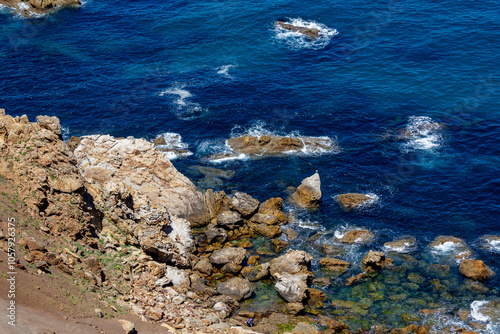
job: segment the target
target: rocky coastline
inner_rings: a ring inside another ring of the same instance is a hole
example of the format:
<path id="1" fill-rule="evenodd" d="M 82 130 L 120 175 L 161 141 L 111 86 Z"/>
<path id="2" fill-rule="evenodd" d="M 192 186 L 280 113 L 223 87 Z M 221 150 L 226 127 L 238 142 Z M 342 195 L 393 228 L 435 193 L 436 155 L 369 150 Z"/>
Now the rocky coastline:
<path id="1" fill-rule="evenodd" d="M 56 117 L 38 116 L 36 122 L 30 122 L 27 116 L 10 117 L 0 108 L 0 173 L 3 183 L 10 185 L 10 197 L 22 206 L 11 214 L 24 216 L 20 229 L 18 269 L 34 275 L 46 276 L 59 274 L 71 278 L 99 297 L 93 312 L 94 317 L 119 317 L 120 312 L 136 314 L 144 321 L 156 324 L 169 333 L 350 333 L 354 331 L 346 323 L 366 316 L 373 300 L 405 298 L 403 292 L 388 293 L 375 278 L 386 272 L 396 281 L 408 278 L 408 289 L 418 289 L 425 279 L 406 270 L 419 265 L 446 277 L 449 268 L 422 262 L 397 250 L 413 247 L 418 242 L 412 237 L 385 244 L 386 253 L 370 249 L 359 263 L 351 263 L 339 258 L 343 251 L 341 245 L 370 244 L 376 236 L 367 229 L 353 229 L 337 237 L 338 244 L 323 243 L 321 251 L 325 256 L 316 262 L 310 253 L 289 247 L 298 234 L 288 225 L 295 217 L 283 209 L 286 201 L 301 211 L 318 208 L 322 194 L 320 176 L 316 173 L 298 183 L 288 199 L 270 198 L 262 202 L 243 192 L 201 191 L 186 177 L 177 170 L 167 157 L 151 142 L 131 137 L 120 139 L 107 135 L 96 135 L 73 139 L 67 144 L 62 140 L 60 123 Z M 428 246 L 434 251 L 451 246 L 459 250 L 452 255 L 471 290 L 483 295 L 487 288 L 482 284 L 495 274 L 483 261 L 472 258 L 472 252 L 462 239 L 441 235 Z M 269 154 L 283 153 L 282 143 L 302 148 L 305 142 L 278 137 L 255 138 L 245 137 L 231 141 L 236 153 L 262 153 L 263 146 Z M 408 314 L 403 319 L 404 327 L 396 328 L 369 322 L 356 330 L 360 333 L 429 333 L 429 327 L 420 323 L 418 316 Z M 246 308 L 244 303 L 263 287 L 270 286 L 279 296 L 278 306 L 267 310 Z M 342 280 L 347 288 L 357 289 L 366 296 L 365 303 L 328 297 L 324 288 L 330 286 L 331 279 Z M 349 212 L 374 200 L 366 195 L 347 193 L 337 197 L 340 206 Z M 6 217 L 2 217 L 0 247 L 5 253 L 7 248 Z M 436 280 L 432 283 L 436 292 L 447 298 L 446 281 Z M 122 319 L 120 324 L 126 333 L 135 333 L 134 324 Z M 422 304 L 421 313 L 439 312 L 439 305 L 427 308 Z M 315 278 L 312 266 L 318 266 L 324 274 Z M 459 310 L 472 326 L 474 321 L 466 311 Z M 253 243 L 265 241 L 270 247 L 254 247 Z M 336 311 L 328 315 L 322 311 L 328 306 Z M 475 333 L 462 328 L 461 333 Z M 364 282 L 371 282 L 365 290 Z"/>
<path id="2" fill-rule="evenodd" d="M 67 7 L 74 7 L 81 6 L 82 2 L 79 0 L 0 0 L 0 5 L 12 8 L 16 14 L 20 14 L 24 16 L 29 18 L 34 17 L 41 16 L 54 11 L 60 8 Z"/>

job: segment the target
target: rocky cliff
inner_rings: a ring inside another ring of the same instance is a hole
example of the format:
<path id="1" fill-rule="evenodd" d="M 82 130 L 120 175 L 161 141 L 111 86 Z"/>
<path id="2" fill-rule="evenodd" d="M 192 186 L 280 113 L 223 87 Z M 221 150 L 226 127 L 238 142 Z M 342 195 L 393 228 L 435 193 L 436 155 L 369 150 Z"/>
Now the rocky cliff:
<path id="1" fill-rule="evenodd" d="M 26 17 L 33 17 L 38 15 L 42 15 L 55 10 L 62 7 L 73 6 L 79 6 L 82 4 L 80 0 L 0 0 L 0 4 L 14 9 L 15 13 L 19 13 Z"/>

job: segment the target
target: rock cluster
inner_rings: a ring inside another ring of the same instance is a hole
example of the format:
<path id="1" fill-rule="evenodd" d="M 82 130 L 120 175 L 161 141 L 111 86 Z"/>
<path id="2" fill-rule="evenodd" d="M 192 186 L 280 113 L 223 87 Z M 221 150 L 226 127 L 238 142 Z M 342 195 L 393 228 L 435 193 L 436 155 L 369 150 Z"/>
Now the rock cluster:
<path id="1" fill-rule="evenodd" d="M 37 15 L 42 15 L 61 7 L 74 6 L 79 6 L 82 4 L 80 0 L 0 0 L 0 4 L 14 9 L 16 13 L 19 13 L 27 17 L 31 17 Z"/>

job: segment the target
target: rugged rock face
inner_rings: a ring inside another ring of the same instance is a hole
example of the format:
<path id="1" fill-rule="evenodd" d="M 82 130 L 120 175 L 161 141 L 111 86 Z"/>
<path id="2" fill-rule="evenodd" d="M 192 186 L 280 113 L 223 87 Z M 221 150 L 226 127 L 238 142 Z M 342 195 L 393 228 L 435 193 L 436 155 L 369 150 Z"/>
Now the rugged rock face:
<path id="1" fill-rule="evenodd" d="M 474 280 L 480 280 L 478 281 L 486 280 L 490 278 L 495 274 L 484 262 L 480 260 L 464 259 L 460 264 L 459 271 L 465 276 Z"/>
<path id="2" fill-rule="evenodd" d="M 342 194 L 337 196 L 336 198 L 340 206 L 346 211 L 350 211 L 353 209 L 358 208 L 374 200 L 370 197 L 362 194 L 356 193 L 345 193 L 347 194 Z"/>
<path id="3" fill-rule="evenodd" d="M 41 229 L 50 231 L 55 235 L 66 234 L 73 240 L 93 235 L 94 226 L 98 224 L 99 217 L 93 214 L 92 206 L 84 197 L 85 193 L 84 184 L 75 166 L 75 160 L 71 152 L 61 138 L 61 129 L 59 121 L 56 117 L 38 116 L 37 123 L 30 123 L 26 116 L 18 117 L 13 117 L 6 115 L 4 110 L 0 108 L 0 175 L 15 182 L 18 187 L 19 200 L 25 203 L 29 213 L 44 220 Z M 95 241 L 88 240 L 90 244 L 95 244 Z M 74 211 L 75 206 L 80 209 Z"/>
<path id="4" fill-rule="evenodd" d="M 172 262 L 181 266 L 188 266 L 190 262 L 189 250 L 193 245 L 189 223 L 201 224 L 209 220 L 209 210 L 204 197 L 189 180 L 176 170 L 169 160 L 150 143 L 142 139 L 116 139 L 110 136 L 94 136 L 84 137 L 74 153 L 88 192 L 96 205 L 105 215 L 102 225 L 102 232 L 122 235 L 125 243 L 138 244 L 149 253 L 153 253 L 162 261 Z"/>
<path id="5" fill-rule="evenodd" d="M 307 208 L 314 208 L 319 206 L 319 202 L 322 196 L 321 189 L 321 184 L 319 175 L 320 174 L 316 173 L 311 176 L 303 180 L 301 184 L 297 189 L 292 195 L 293 201 L 299 206 Z"/>
<path id="6" fill-rule="evenodd" d="M 276 21 L 275 24 L 276 25 L 284 29 L 294 32 L 298 32 L 312 39 L 316 39 L 320 36 L 320 32 L 318 29 L 314 29 L 303 27 L 295 26 L 291 24 L 286 23 L 282 21 Z"/>
<path id="7" fill-rule="evenodd" d="M 20 13 L 27 17 L 31 17 L 35 15 L 42 15 L 61 7 L 74 6 L 79 6 L 82 4 L 80 0 L 0 0 L 0 4 L 10 7 L 14 9 L 16 13 Z"/>
<path id="8" fill-rule="evenodd" d="M 254 136 L 243 135 L 245 136 L 231 138 L 227 140 L 227 145 L 237 154 L 242 154 L 258 156 L 262 156 L 277 155 L 292 152 L 300 152 L 305 150 L 313 152 L 318 151 L 331 151 L 337 148 L 334 142 L 330 139 L 326 137 L 287 137 L 270 135 Z"/>

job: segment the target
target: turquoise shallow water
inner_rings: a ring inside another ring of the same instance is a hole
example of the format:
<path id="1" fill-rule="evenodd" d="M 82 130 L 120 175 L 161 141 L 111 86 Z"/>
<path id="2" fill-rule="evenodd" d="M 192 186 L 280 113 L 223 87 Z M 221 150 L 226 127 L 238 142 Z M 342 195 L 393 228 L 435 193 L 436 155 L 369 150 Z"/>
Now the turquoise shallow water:
<path id="1" fill-rule="evenodd" d="M 380 248 L 384 242 L 410 233 L 419 240 L 418 257 L 425 256 L 428 243 L 438 235 L 453 235 L 464 239 L 473 250 L 475 255 L 500 273 L 500 251 L 481 248 L 480 237 L 486 234 L 500 234 L 499 213 L 500 152 L 498 147 L 500 86 L 499 72 L 499 3 L 494 1 L 475 3 L 405 1 L 353 2 L 319 1 L 309 4 L 286 1 L 171 1 L 163 3 L 144 1 L 89 1 L 80 9 L 65 10 L 33 21 L 11 16 L 5 8 L 0 10 L 0 106 L 13 115 L 27 114 L 32 119 L 39 114 L 57 115 L 65 128 L 65 136 L 101 133 L 152 138 L 166 132 L 178 133 L 194 155 L 174 162 L 176 166 L 196 181 L 202 180 L 188 166 L 208 163 L 200 159 L 208 154 L 224 150 L 224 140 L 237 134 L 254 133 L 294 134 L 329 137 L 338 141 L 341 151 L 336 154 L 310 154 L 264 159 L 236 160 L 217 165 L 237 172 L 232 180 L 214 184 L 220 189 L 245 191 L 263 201 L 271 196 L 286 196 L 286 189 L 318 170 L 322 181 L 323 198 L 319 212 L 301 214 L 306 228 L 297 227 L 304 239 L 318 232 L 333 233 L 345 226 L 369 228 L 377 234 L 376 242 L 368 248 Z M 342 212 L 332 197 L 343 192 L 373 193 L 380 199 L 372 208 L 353 213 Z M 315 42 L 283 32 L 272 25 L 277 18 L 320 27 L 325 37 Z M 424 122 L 445 124 L 441 130 L 429 133 L 417 129 Z M 418 131 L 414 139 L 397 139 L 404 130 Z M 492 290 L 500 282 L 498 276 L 486 285 Z M 354 259 L 367 249 L 356 249 Z M 455 274 L 458 286 L 464 281 Z M 295 246 L 307 248 L 307 243 Z"/>

